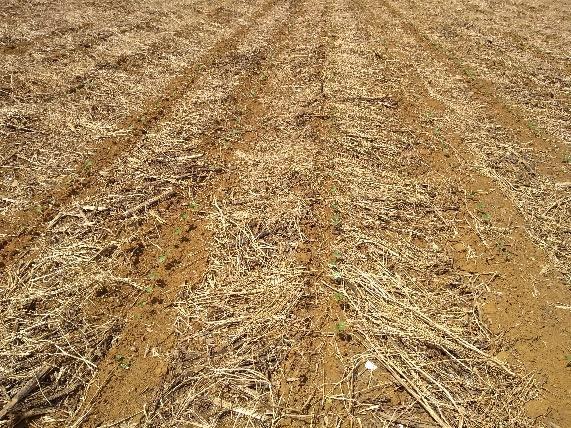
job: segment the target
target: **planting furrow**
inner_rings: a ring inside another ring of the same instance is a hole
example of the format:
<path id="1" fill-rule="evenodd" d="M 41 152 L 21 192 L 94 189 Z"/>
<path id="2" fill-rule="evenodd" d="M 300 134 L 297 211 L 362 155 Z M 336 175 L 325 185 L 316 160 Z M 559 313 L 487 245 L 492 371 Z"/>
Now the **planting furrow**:
<path id="1" fill-rule="evenodd" d="M 335 325 L 341 320 L 333 314 L 340 312 L 331 292 L 321 283 L 330 281 L 328 263 L 331 256 L 329 245 L 332 236 L 331 211 L 322 194 L 328 186 L 326 159 L 328 128 L 321 107 L 325 98 L 322 70 L 328 48 L 326 23 L 330 15 L 324 3 L 299 2 L 294 4 L 295 13 L 284 36 L 276 41 L 276 51 L 251 83 L 249 94 L 239 99 L 247 112 L 238 128 L 251 130 L 239 136 L 229 161 L 230 175 L 210 214 L 213 244 L 207 272 L 202 284 L 184 289 L 178 302 L 177 347 L 163 391 L 157 399 L 157 413 L 153 417 L 154 424 L 167 426 L 173 420 L 184 420 L 198 424 L 265 424 L 289 425 L 318 423 L 347 414 L 342 402 L 325 403 L 320 395 L 334 396 L 347 387 L 358 349 L 336 335 Z"/>
<path id="2" fill-rule="evenodd" d="M 417 86 L 409 92 L 405 89 L 406 69 L 381 51 L 359 21 L 367 14 L 364 10 L 352 11 L 352 3 L 338 1 L 332 16 L 337 44 L 329 64 L 325 86 L 329 87 L 328 108 L 338 135 L 331 147 L 333 181 L 338 194 L 334 196 L 339 218 L 338 234 L 333 247 L 338 259 L 333 268 L 336 279 L 335 291 L 346 310 L 346 331 L 367 350 L 368 359 L 380 368 L 374 373 L 386 382 L 386 391 L 393 391 L 393 398 L 379 407 L 384 411 L 374 416 L 379 424 L 402 423 L 427 424 L 430 417 L 438 426 L 455 426 L 465 420 L 496 426 L 503 421 L 526 423 L 525 415 L 520 410 L 508 413 L 494 412 L 499 402 L 521 409 L 515 401 L 528 399 L 534 391 L 491 353 L 491 338 L 478 313 L 472 311 L 474 299 L 480 294 L 483 286 L 478 275 L 455 267 L 452 255 L 444 249 L 459 227 L 456 217 L 463 195 L 450 181 L 419 175 L 417 169 L 425 163 L 419 149 L 428 145 L 416 139 L 422 136 L 414 126 L 416 120 L 410 117 L 419 97 Z M 357 398 L 368 391 L 356 389 L 353 393 Z M 480 416 L 484 408 L 486 420 Z"/>
<path id="3" fill-rule="evenodd" d="M 85 408 L 89 411 L 87 425 L 96 425 L 103 420 L 110 422 L 134 415 L 133 421 L 140 420 L 144 417 L 143 412 L 135 413 L 151 402 L 168 371 L 167 362 L 172 352 L 175 331 L 173 325 L 176 314 L 171 310 L 181 289 L 197 287 L 204 279 L 207 271 L 212 236 L 205 210 L 209 207 L 231 179 L 228 172 L 232 150 L 236 149 L 233 139 L 250 113 L 240 98 L 256 89 L 251 80 L 273 53 L 274 43 L 288 27 L 289 11 L 284 4 L 278 3 L 268 13 L 271 19 L 265 19 L 239 43 L 235 50 L 218 58 L 215 70 L 185 97 L 186 102 L 172 118 L 174 123 L 184 123 L 183 117 L 201 116 L 195 124 L 205 126 L 208 131 L 199 132 L 195 149 L 215 160 L 216 176 L 189 200 L 185 203 L 185 197 L 172 201 L 169 216 L 173 219 L 156 242 L 158 252 L 149 247 L 145 249 L 146 259 L 150 265 L 155 264 L 156 268 L 145 273 L 160 286 L 157 293 L 150 292 L 141 302 L 159 299 L 158 303 L 129 311 L 127 324 L 114 346 L 107 354 L 86 397 L 94 396 L 94 409 Z M 186 233 L 176 223 L 185 224 L 186 214 L 199 211 L 201 217 L 200 224 Z M 159 131 L 158 140 L 186 130 L 178 125 Z M 126 358 L 129 362 L 128 370 L 117 371 L 117 356 Z M 159 361 L 147 355 L 146 349 L 154 349 L 160 354 Z M 117 412 L 109 413 L 110 404 L 122 400 L 123 406 L 112 406 Z M 104 385 L 109 376 L 111 387 L 107 384 L 103 392 L 98 392 L 98 386 Z M 154 327 L 151 335 L 146 331 L 151 323 Z M 214 102 L 206 103 L 199 100 L 204 97 Z M 196 238 L 188 240 L 191 235 Z"/>

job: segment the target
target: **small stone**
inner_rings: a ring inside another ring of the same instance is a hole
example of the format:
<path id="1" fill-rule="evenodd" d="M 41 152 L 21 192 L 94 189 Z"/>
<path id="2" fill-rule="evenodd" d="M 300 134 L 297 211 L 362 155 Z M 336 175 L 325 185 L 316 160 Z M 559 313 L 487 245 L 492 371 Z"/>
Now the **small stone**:
<path id="1" fill-rule="evenodd" d="M 366 360 L 365 367 L 366 369 L 372 371 L 376 370 L 379 367 L 376 364 L 369 360 L 367 362 Z"/>

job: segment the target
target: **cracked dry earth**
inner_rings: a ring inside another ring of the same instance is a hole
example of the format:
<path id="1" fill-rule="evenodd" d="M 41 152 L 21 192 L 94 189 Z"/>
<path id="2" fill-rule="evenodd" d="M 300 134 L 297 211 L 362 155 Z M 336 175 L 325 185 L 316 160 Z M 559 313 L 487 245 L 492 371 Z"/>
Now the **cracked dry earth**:
<path id="1" fill-rule="evenodd" d="M 376 0 L 172 0 L 101 1 L 5 0 L 0 6 L 0 414 L 0 427 L 41 427 L 539 427 L 571 427 L 571 8 L 565 0 Z"/>

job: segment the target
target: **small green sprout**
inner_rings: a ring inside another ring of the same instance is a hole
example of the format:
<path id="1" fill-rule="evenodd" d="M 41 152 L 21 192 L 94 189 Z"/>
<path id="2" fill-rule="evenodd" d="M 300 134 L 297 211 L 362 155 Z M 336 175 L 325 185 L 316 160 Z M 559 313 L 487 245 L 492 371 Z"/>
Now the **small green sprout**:
<path id="1" fill-rule="evenodd" d="M 334 213 L 334 214 L 332 218 L 332 225 L 336 227 L 340 225 L 341 223 L 341 217 L 339 213 Z"/>
<path id="2" fill-rule="evenodd" d="M 480 217 L 484 222 L 488 223 L 491 221 L 491 217 L 490 213 L 486 210 L 483 203 L 478 203 L 477 206 L 477 210 L 480 215 Z"/>
<path id="3" fill-rule="evenodd" d="M 342 276 L 340 272 L 335 268 L 332 268 L 331 272 L 331 276 L 334 281 L 338 283 L 341 282 L 342 278 Z"/>
<path id="4" fill-rule="evenodd" d="M 167 256 L 164 254 L 163 254 L 158 257 L 158 262 L 162 264 L 166 262 Z"/>
<path id="5" fill-rule="evenodd" d="M 339 333 L 343 333 L 346 331 L 347 327 L 347 325 L 345 321 L 338 321 L 335 325 L 336 332 Z"/>
<path id="6" fill-rule="evenodd" d="M 335 227 L 338 227 L 341 223 L 341 217 L 339 205 L 335 202 L 331 205 L 331 208 L 333 212 L 331 220 L 331 224 Z"/>
<path id="7" fill-rule="evenodd" d="M 470 78 L 473 78 L 475 75 L 474 71 L 469 67 L 464 67 L 464 70 L 463 70 L 466 76 Z"/>
<path id="8" fill-rule="evenodd" d="M 131 363 L 125 356 L 118 354 L 115 358 L 118 363 L 120 367 L 126 370 L 130 368 L 131 367 Z"/>
<path id="9" fill-rule="evenodd" d="M 339 292 L 336 292 L 334 295 L 335 300 L 339 303 L 344 303 L 346 300 L 346 296 Z"/>
<path id="10" fill-rule="evenodd" d="M 338 268 L 337 263 L 340 259 L 341 257 L 341 253 L 337 251 L 334 253 L 330 263 L 329 262 L 329 266 L 331 273 L 331 277 L 335 282 L 339 283 L 342 279 L 342 275 Z"/>
<path id="11" fill-rule="evenodd" d="M 91 170 L 93 166 L 93 161 L 89 159 L 85 161 L 83 166 L 85 170 Z"/>
<path id="12" fill-rule="evenodd" d="M 176 227 L 174 233 L 178 236 L 180 236 L 182 233 L 182 228 L 180 227 Z"/>

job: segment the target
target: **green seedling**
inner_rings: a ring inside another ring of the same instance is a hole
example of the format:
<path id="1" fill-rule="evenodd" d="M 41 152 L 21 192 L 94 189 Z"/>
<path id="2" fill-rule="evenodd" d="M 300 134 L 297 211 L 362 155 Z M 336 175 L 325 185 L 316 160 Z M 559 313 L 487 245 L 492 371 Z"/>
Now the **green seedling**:
<path id="1" fill-rule="evenodd" d="M 341 273 L 337 270 L 336 266 L 332 266 L 331 271 L 331 278 L 337 283 L 341 282 L 342 278 L 342 277 Z"/>
<path id="2" fill-rule="evenodd" d="M 180 218 L 183 220 L 188 220 L 190 212 L 192 211 L 196 211 L 199 209 L 199 205 L 196 201 L 192 201 L 185 204 L 185 211 L 184 211 L 180 214 Z"/>
<path id="3" fill-rule="evenodd" d="M 151 294 L 153 291 L 153 287 L 149 286 L 148 286 L 144 288 L 144 291 L 149 294 Z"/>
<path id="4" fill-rule="evenodd" d="M 507 252 L 508 250 L 507 245 L 504 243 L 499 241 L 495 243 L 496 248 L 500 251 L 503 252 Z"/>
<path id="5" fill-rule="evenodd" d="M 465 67 L 464 69 L 464 73 L 467 77 L 472 78 L 476 75 L 475 74 L 473 70 L 469 67 Z"/>
<path id="6" fill-rule="evenodd" d="M 125 356 L 118 354 L 115 358 L 118 363 L 120 367 L 126 370 L 130 368 L 131 367 L 131 363 Z"/>
<path id="7" fill-rule="evenodd" d="M 341 258 L 341 253 L 337 251 L 335 253 L 334 251 L 330 264 L 329 262 L 329 267 L 331 271 L 331 277 L 334 281 L 338 283 L 342 281 L 342 276 L 338 268 L 337 263 Z"/>
<path id="8" fill-rule="evenodd" d="M 84 169 L 90 171 L 93 166 L 93 161 L 91 160 L 86 160 L 84 163 Z"/>
<path id="9" fill-rule="evenodd" d="M 477 208 L 478 214 L 479 212 L 480 217 L 484 222 L 488 223 L 491 221 L 491 217 L 490 213 L 486 210 L 483 204 L 484 203 L 478 203 Z"/>
<path id="10" fill-rule="evenodd" d="M 339 206 L 337 202 L 333 202 L 331 205 L 332 212 L 333 211 L 331 219 L 331 223 L 334 227 L 338 227 L 341 223 L 341 217 L 340 210 Z"/>
<path id="11" fill-rule="evenodd" d="M 335 292 L 334 297 L 337 303 L 338 302 L 339 304 L 343 304 L 347 302 L 347 299 L 345 295 L 340 292 Z"/>
<path id="12" fill-rule="evenodd" d="M 339 321 L 335 324 L 335 328 L 338 333 L 341 333 L 346 331 L 347 327 L 347 325 L 345 321 Z"/>
<path id="13" fill-rule="evenodd" d="M 512 254 L 510 251 L 509 245 L 504 242 L 500 241 L 499 241 L 495 243 L 496 249 L 505 259 L 507 261 L 511 260 Z"/>
<path id="14" fill-rule="evenodd" d="M 348 332 L 347 334 L 348 327 L 347 323 L 344 321 L 338 321 L 335 325 L 336 334 L 338 338 L 344 341 L 349 341 L 351 340 L 351 336 Z"/>
<path id="15" fill-rule="evenodd" d="M 174 231 L 175 235 L 180 236 L 182 233 L 182 228 L 178 227 L 174 229 L 176 230 Z"/>
<path id="16" fill-rule="evenodd" d="M 338 227 L 341 223 L 341 217 L 339 213 L 338 212 L 334 212 L 332 216 L 331 223 L 334 227 Z"/>
<path id="17" fill-rule="evenodd" d="M 158 257 L 158 262 L 161 264 L 165 263 L 167 258 L 168 257 L 164 254 L 163 254 Z"/>
<path id="18" fill-rule="evenodd" d="M 335 329 L 338 334 L 345 333 L 346 329 L 347 329 L 347 325 L 345 321 L 338 321 L 335 325 Z"/>

